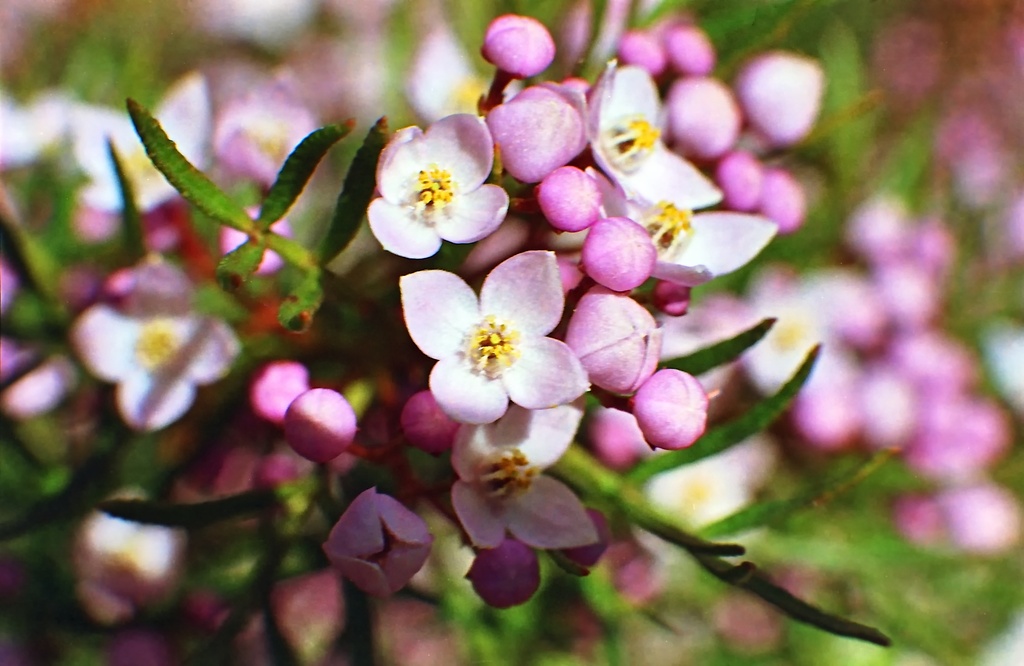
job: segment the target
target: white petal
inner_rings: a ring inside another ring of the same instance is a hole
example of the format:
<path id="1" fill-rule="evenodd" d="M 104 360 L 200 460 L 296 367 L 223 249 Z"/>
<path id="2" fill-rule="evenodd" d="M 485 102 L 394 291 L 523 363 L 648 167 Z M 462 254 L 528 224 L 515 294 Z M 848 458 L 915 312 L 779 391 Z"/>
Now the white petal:
<path id="1" fill-rule="evenodd" d="M 678 256 L 672 258 L 674 262 L 684 266 L 703 266 L 716 276 L 726 274 L 743 266 L 755 257 L 773 238 L 777 230 L 777 225 L 769 219 L 760 216 L 727 212 L 695 214 L 692 222 L 693 236 L 688 244 Z"/>
<path id="2" fill-rule="evenodd" d="M 593 524 L 579 500 L 569 488 L 557 480 L 542 476 L 535 479 L 529 491 L 509 502 L 506 511 L 509 531 L 521 541 L 536 548 L 559 549 L 588 545 L 597 542 L 598 536 Z"/>
<path id="3" fill-rule="evenodd" d="M 554 253 L 547 251 L 530 251 L 518 254 L 504 261 L 492 270 L 483 283 L 480 296 L 480 311 L 485 315 L 492 315 L 511 324 L 520 334 L 545 335 L 555 328 L 561 317 L 564 306 L 564 295 L 562 291 L 560 274 Z"/>
<path id="4" fill-rule="evenodd" d="M 495 185 L 484 185 L 475 191 L 459 194 L 445 210 L 445 216 L 437 221 L 435 227 L 439 236 L 445 240 L 455 243 L 468 243 L 480 240 L 494 232 L 505 218 L 509 203 L 509 197 L 505 190 Z"/>
<path id="5" fill-rule="evenodd" d="M 203 75 L 197 72 L 192 72 L 177 81 L 167 93 L 164 99 L 155 110 L 155 116 L 178 149 L 192 164 L 199 168 L 206 167 L 208 147 L 212 133 L 212 113 L 207 84 Z"/>
<path id="6" fill-rule="evenodd" d="M 460 357 L 449 357 L 440 361 L 434 366 L 429 379 L 430 388 L 438 404 L 449 417 L 459 422 L 477 424 L 490 423 L 504 415 L 508 407 L 508 397 L 501 382 L 471 371 L 467 362 Z"/>
<path id="7" fill-rule="evenodd" d="M 148 431 L 160 429 L 173 422 L 183 415 L 193 403 L 195 396 L 195 386 L 181 376 L 153 375 L 137 370 L 120 383 L 117 389 L 117 403 L 121 415 L 130 426 L 138 430 Z"/>
<path id="8" fill-rule="evenodd" d="M 433 256 L 441 246 L 441 239 L 435 229 L 422 222 L 411 207 L 390 203 L 382 197 L 372 202 L 367 211 L 368 222 L 371 230 L 384 249 L 399 256 L 414 259 L 420 259 Z"/>
<path id="9" fill-rule="evenodd" d="M 570 446 L 578 430 L 583 414 L 583 400 L 579 399 L 571 403 L 553 408 L 540 410 L 524 410 L 531 416 L 526 433 L 517 446 L 527 457 L 532 464 L 544 469 L 555 463 Z M 509 410 L 515 409 L 523 409 L 514 406 Z M 504 419 L 498 423 L 503 423 Z"/>
<path id="10" fill-rule="evenodd" d="M 441 359 L 463 352 L 467 336 L 480 322 L 480 313 L 476 296 L 468 285 L 459 277 L 446 271 L 431 270 L 414 273 L 400 277 L 400 289 L 404 319 L 411 338 L 421 351 L 432 358 Z"/>
<path id="11" fill-rule="evenodd" d="M 188 359 L 185 371 L 190 379 L 198 385 L 208 384 L 224 376 L 229 369 L 240 348 L 239 342 L 232 329 L 222 321 L 203 317 L 193 329 L 188 339 L 184 341 L 182 353 Z"/>
<path id="12" fill-rule="evenodd" d="M 505 521 L 499 506 L 490 502 L 471 485 L 462 481 L 457 481 L 452 485 L 451 497 L 453 507 L 462 525 L 474 546 L 482 548 L 495 548 L 503 541 L 505 533 Z"/>
<path id="13" fill-rule="evenodd" d="M 138 338 L 140 327 L 138 320 L 126 317 L 103 303 L 89 308 L 76 321 L 71 332 L 70 339 L 77 353 L 91 374 L 105 381 L 116 382 L 127 376 L 135 365 L 134 349 Z"/>
<path id="14" fill-rule="evenodd" d="M 512 366 L 505 371 L 501 378 L 511 400 L 521 406 L 530 409 L 544 409 L 574 401 L 590 387 L 586 372 L 572 350 L 563 342 L 549 338 L 538 337 L 522 340 L 518 347 L 522 354 Z"/>
<path id="15" fill-rule="evenodd" d="M 398 130 L 382 151 L 377 166 L 377 187 L 382 196 L 390 202 L 397 204 L 405 204 L 416 175 L 422 167 L 417 159 L 417 154 L 406 145 L 412 141 L 421 137 L 423 133 L 419 127 L 412 126 Z"/>
<path id="16" fill-rule="evenodd" d="M 613 176 L 631 197 L 638 198 L 651 203 L 669 202 L 681 209 L 701 209 L 715 204 L 722 200 L 722 192 L 692 164 L 659 143 L 649 157 L 634 171 L 627 173 L 613 170 Z"/>
<path id="17" fill-rule="evenodd" d="M 482 118 L 473 114 L 454 114 L 441 119 L 428 128 L 423 143 L 423 155 L 441 168 L 450 172 L 454 185 L 463 193 L 475 190 L 484 182 L 489 175 L 492 167 L 494 150 L 492 137 L 489 129 Z"/>

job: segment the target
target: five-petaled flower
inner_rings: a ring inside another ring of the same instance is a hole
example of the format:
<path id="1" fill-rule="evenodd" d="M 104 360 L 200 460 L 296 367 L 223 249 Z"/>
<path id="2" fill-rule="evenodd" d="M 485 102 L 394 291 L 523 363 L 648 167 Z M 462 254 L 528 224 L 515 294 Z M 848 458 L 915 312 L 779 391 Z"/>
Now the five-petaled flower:
<path id="1" fill-rule="evenodd" d="M 589 387 L 587 376 L 578 358 L 564 342 L 547 337 L 560 320 L 564 306 L 559 270 L 553 252 L 529 251 L 514 256 L 495 267 L 483 282 L 479 299 L 461 278 L 444 270 L 426 270 L 401 277 L 400 285 L 405 323 L 414 342 L 426 355 L 439 361 L 430 374 L 429 386 L 442 410 L 458 422 L 479 424 L 493 422 L 505 413 L 509 399 L 527 409 L 541 409 L 568 403 L 583 394 Z"/>

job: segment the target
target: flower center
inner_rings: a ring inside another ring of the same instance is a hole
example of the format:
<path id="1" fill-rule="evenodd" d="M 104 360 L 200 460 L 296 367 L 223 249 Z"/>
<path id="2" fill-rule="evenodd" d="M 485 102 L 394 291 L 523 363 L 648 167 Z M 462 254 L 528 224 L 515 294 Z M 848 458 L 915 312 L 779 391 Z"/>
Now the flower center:
<path id="1" fill-rule="evenodd" d="M 282 122 L 266 121 L 244 130 L 246 135 L 258 148 L 260 152 L 277 162 L 283 162 L 288 155 L 288 127 Z"/>
<path id="2" fill-rule="evenodd" d="M 181 340 L 172 320 L 158 317 L 144 324 L 135 346 L 135 355 L 138 362 L 146 369 L 152 371 L 157 369 L 166 364 L 180 348 Z"/>
<path id="3" fill-rule="evenodd" d="M 151 162 L 142 146 L 123 158 L 123 167 L 127 178 L 138 188 L 145 189 L 157 186 L 164 181 L 164 177 Z"/>
<path id="4" fill-rule="evenodd" d="M 475 332 L 470 335 L 469 346 L 469 356 L 476 370 L 485 374 L 492 379 L 500 376 L 502 372 L 513 364 L 520 354 L 516 346 L 519 339 L 519 333 L 511 328 L 504 322 L 500 322 L 493 316 L 487 316 L 484 321 Z"/>
<path id="5" fill-rule="evenodd" d="M 680 209 L 671 203 L 663 201 L 652 208 L 645 216 L 645 227 L 651 236 L 660 256 L 670 257 L 681 251 L 693 233 L 692 224 L 693 212 L 687 209 Z"/>
<path id="6" fill-rule="evenodd" d="M 454 188 L 450 172 L 440 168 L 433 164 L 429 169 L 419 171 L 417 179 L 417 200 L 416 207 L 422 212 L 430 214 L 442 211 L 444 207 L 452 202 L 454 195 Z"/>
<path id="7" fill-rule="evenodd" d="M 660 138 L 660 130 L 655 127 L 642 117 L 635 117 L 625 119 L 617 123 L 605 132 L 605 145 L 614 165 L 618 168 L 628 172 L 637 169 L 648 156 L 652 153 Z"/>
<path id="8" fill-rule="evenodd" d="M 539 471 L 537 467 L 531 465 L 526 455 L 519 448 L 512 448 L 499 454 L 488 463 L 483 470 L 480 479 L 490 497 L 504 499 L 521 494 L 530 488 Z"/>
<path id="9" fill-rule="evenodd" d="M 792 352 L 807 346 L 812 334 L 812 326 L 805 315 L 780 317 L 773 331 L 773 345 L 779 352 Z"/>

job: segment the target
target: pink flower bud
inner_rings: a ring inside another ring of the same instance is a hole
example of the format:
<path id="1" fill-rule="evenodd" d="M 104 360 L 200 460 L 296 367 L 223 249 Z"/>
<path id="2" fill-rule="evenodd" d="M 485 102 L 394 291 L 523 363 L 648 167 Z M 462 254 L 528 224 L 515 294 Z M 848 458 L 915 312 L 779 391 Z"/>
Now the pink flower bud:
<path id="1" fill-rule="evenodd" d="M 0 314 L 5 312 L 13 300 L 19 289 L 19 278 L 17 273 L 4 258 L 0 255 Z"/>
<path id="2" fill-rule="evenodd" d="M 923 495 L 907 495 L 898 498 L 893 507 L 893 521 L 898 532 L 909 541 L 916 544 L 927 545 L 935 544 L 943 540 L 945 527 L 942 514 L 939 507 L 933 498 Z"/>
<path id="3" fill-rule="evenodd" d="M 684 372 L 671 369 L 664 369 L 655 373 L 638 390 L 634 399 L 634 412 L 639 426 L 648 442 L 654 447 L 672 450 L 685 448 L 693 444 L 705 430 L 708 405 L 708 399 L 702 387 L 695 377 Z"/>
<path id="4" fill-rule="evenodd" d="M 299 461 L 293 454 L 281 452 L 274 452 L 261 459 L 254 472 L 253 477 L 254 485 L 258 488 L 271 489 L 299 478 L 303 472 L 299 465 Z"/>
<path id="5" fill-rule="evenodd" d="M 652 295 L 655 308 L 670 316 L 677 317 L 687 314 L 691 298 L 691 287 L 686 286 L 662 280 L 655 285 Z"/>
<path id="6" fill-rule="evenodd" d="M 491 22 L 486 31 L 481 52 L 485 60 L 516 78 L 526 78 L 539 74 L 547 68 L 555 57 L 555 44 L 547 28 L 534 18 L 509 14 L 498 17 Z"/>
<path id="7" fill-rule="evenodd" d="M 301 456 L 311 461 L 320 463 L 329 461 L 344 452 L 352 443 L 356 430 L 356 415 L 348 401 L 339 393 L 330 389 L 319 388 L 307 391 L 296 398 L 287 409 L 283 423 L 285 436 L 290 446 Z"/>
<path id="8" fill-rule="evenodd" d="M 733 147 L 738 137 L 741 125 L 741 114 L 730 89 L 717 79 L 698 77 L 677 80 L 670 89 L 666 99 L 668 119 L 671 135 L 684 155 L 704 159 L 715 159 Z"/>
<path id="9" fill-rule="evenodd" d="M 580 300 L 569 322 L 565 340 L 584 366 L 592 383 L 613 392 L 624 394 L 632 393 L 653 374 L 661 351 L 661 332 L 651 314 L 628 296 L 598 286 L 589 290 Z"/>
<path id="10" fill-rule="evenodd" d="M 792 233 L 802 226 L 806 213 L 806 197 L 802 185 L 788 172 L 778 167 L 764 170 L 761 193 L 760 212 L 767 217 L 776 222 L 780 234 Z"/>
<path id="11" fill-rule="evenodd" d="M 417 393 L 408 399 L 403 407 L 400 418 L 401 427 L 410 444 L 426 452 L 436 456 L 451 448 L 459 423 L 453 420 L 444 413 L 429 390 L 425 390 Z"/>
<path id="12" fill-rule="evenodd" d="M 593 509 L 586 509 L 587 514 L 593 523 L 598 535 L 598 541 L 594 544 L 567 549 L 562 551 L 567 558 L 584 567 L 591 567 L 595 565 L 607 549 L 612 537 L 606 517 L 600 512 Z"/>
<path id="13" fill-rule="evenodd" d="M 583 266 L 587 274 L 600 284 L 614 291 L 628 291 L 640 285 L 650 277 L 658 256 L 650 236 L 645 229 L 632 220 L 622 217 L 600 219 L 591 227 L 583 246 L 581 256 Z"/>
<path id="14" fill-rule="evenodd" d="M 596 179 L 576 167 L 562 166 L 549 173 L 538 186 L 536 194 L 538 203 L 542 212 L 554 228 L 563 231 L 575 232 L 584 230 L 594 224 L 600 216 L 601 195 Z"/>
<path id="15" fill-rule="evenodd" d="M 723 203 L 726 208 L 742 212 L 754 212 L 761 202 L 764 176 L 764 168 L 760 161 L 750 153 L 745 151 L 734 151 L 725 155 L 716 166 L 715 180 L 723 192 Z"/>
<path id="16" fill-rule="evenodd" d="M 818 116 L 824 87 L 824 73 L 818 62 L 809 58 L 780 51 L 776 51 L 758 56 L 745 65 L 739 74 L 736 83 L 737 94 L 751 126 L 773 146 L 784 147 L 796 143 L 807 135 Z"/>
<path id="17" fill-rule="evenodd" d="M 680 74 L 694 76 L 705 76 L 710 74 L 714 69 L 716 58 L 714 47 L 704 32 L 695 26 L 685 24 L 673 25 L 666 30 L 663 38 L 668 59 L 672 67 Z"/>
<path id="18" fill-rule="evenodd" d="M 582 280 L 584 276 L 577 261 L 575 261 L 559 256 L 557 262 L 563 294 L 567 293 L 576 287 Z"/>
<path id="19" fill-rule="evenodd" d="M 594 411 L 587 421 L 588 426 L 587 430 L 588 438 L 596 456 L 608 467 L 619 470 L 628 468 L 642 458 L 651 454 L 651 450 L 641 431 L 633 414 L 618 409 L 602 407 Z"/>
<path id="20" fill-rule="evenodd" d="M 309 390 L 309 372 L 305 366 L 295 361 L 276 361 L 267 364 L 256 374 L 250 387 L 250 404 L 256 414 L 269 421 L 279 425 L 283 422 L 285 413 L 292 401 L 302 393 Z"/>
<path id="21" fill-rule="evenodd" d="M 143 664 L 150 666 L 171 666 L 178 661 L 172 653 L 171 647 L 164 636 L 156 631 L 140 628 L 123 629 L 112 637 L 106 648 L 106 666 L 135 666 Z"/>
<path id="22" fill-rule="evenodd" d="M 950 540 L 964 551 L 983 554 L 994 554 L 1011 550 L 1021 541 L 1023 515 L 1019 502 L 1014 495 L 1002 487 L 989 483 L 983 483 L 978 485 L 948 489 L 936 497 L 939 507 L 944 515 Z"/>
<path id="23" fill-rule="evenodd" d="M 524 603 L 530 599 L 540 586 L 540 570 L 536 552 L 518 540 L 507 538 L 494 549 L 483 549 L 479 551 L 467 575 L 475 591 L 488 605 L 497 608 L 507 608 Z"/>
<path id="24" fill-rule="evenodd" d="M 421 568 L 428 557 L 433 538 L 423 520 L 391 496 L 376 493 L 376 488 L 369 488 L 354 499 L 331 530 L 323 549 L 333 566 L 363 591 L 376 596 L 387 596 L 401 588 Z"/>
<path id="25" fill-rule="evenodd" d="M 653 77 L 659 77 L 667 67 L 667 54 L 665 48 L 657 36 L 648 31 L 636 30 L 630 30 L 623 35 L 618 45 L 618 56 L 621 65 L 633 65 L 643 68 Z"/>
<path id="26" fill-rule="evenodd" d="M 528 183 L 540 181 L 555 169 L 566 164 L 582 151 L 587 141 L 582 112 L 582 95 L 550 85 L 528 87 L 510 101 L 495 107 L 488 113 L 486 120 L 494 140 L 501 152 L 502 163 L 506 171 L 518 180 Z"/>

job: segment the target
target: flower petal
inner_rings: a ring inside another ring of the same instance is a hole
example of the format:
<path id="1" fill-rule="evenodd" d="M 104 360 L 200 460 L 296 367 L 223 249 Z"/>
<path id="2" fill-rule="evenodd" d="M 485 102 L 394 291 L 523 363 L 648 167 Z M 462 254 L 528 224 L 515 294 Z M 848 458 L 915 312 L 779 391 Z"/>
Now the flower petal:
<path id="1" fill-rule="evenodd" d="M 441 240 L 435 229 L 423 223 L 409 206 L 393 204 L 381 197 L 373 201 L 368 208 L 367 215 L 370 229 L 385 250 L 402 257 L 420 259 L 433 256 L 441 246 Z"/>
<path id="2" fill-rule="evenodd" d="M 388 495 L 377 494 L 377 510 L 381 520 L 394 538 L 405 544 L 422 546 L 430 544 L 433 539 L 424 521 L 417 515 L 396 499 Z"/>
<path id="3" fill-rule="evenodd" d="M 344 557 L 342 558 L 332 558 L 332 564 L 347 578 L 354 584 L 366 593 L 380 597 L 387 596 L 394 592 L 381 566 L 361 559 Z"/>
<path id="4" fill-rule="evenodd" d="M 223 377 L 227 372 L 240 349 L 240 344 L 233 331 L 224 321 L 210 318 L 201 318 L 183 345 L 183 351 L 187 356 L 187 364 L 184 370 L 190 380 L 199 385 L 205 385 Z"/>
<path id="5" fill-rule="evenodd" d="M 478 189 L 489 175 L 493 164 L 494 147 L 490 131 L 483 119 L 475 114 L 454 114 L 441 119 L 428 128 L 422 148 L 424 157 L 444 169 L 448 170 L 459 193 L 466 193 Z"/>
<path id="6" fill-rule="evenodd" d="M 755 215 L 726 212 L 714 212 L 695 215 L 692 220 L 693 236 L 680 254 L 672 258 L 674 262 L 684 266 L 704 266 L 715 276 L 726 274 L 740 268 L 754 258 L 775 235 L 778 226 L 767 218 Z"/>
<path id="7" fill-rule="evenodd" d="M 566 485 L 552 478 L 542 476 L 535 479 L 529 491 L 507 504 L 506 512 L 509 531 L 522 542 L 537 548 L 556 549 L 570 548 L 592 544 L 598 540 L 598 534 L 579 499 Z"/>
<path id="8" fill-rule="evenodd" d="M 383 495 L 376 494 L 376 488 L 372 487 L 364 491 L 352 500 L 330 532 L 326 541 L 323 545 L 324 552 L 333 560 L 349 557 L 356 558 L 365 558 L 384 550 L 385 544 L 378 507 L 378 502 Z"/>
<path id="9" fill-rule="evenodd" d="M 525 410 L 516 406 L 510 407 L 509 416 L 515 410 L 524 412 L 530 416 L 524 437 L 522 429 L 518 434 L 519 438 L 517 445 L 520 450 L 529 460 L 531 464 L 544 469 L 555 463 L 570 446 L 576 434 L 583 416 L 583 400 L 578 400 L 550 409 L 534 410 Z M 509 417 L 498 422 L 499 429 Z"/>
<path id="10" fill-rule="evenodd" d="M 398 130 L 382 151 L 377 164 L 377 187 L 382 196 L 391 203 L 405 204 L 410 192 L 413 180 L 422 167 L 417 152 L 411 149 L 407 144 L 423 136 L 423 131 L 418 127 L 413 126 Z"/>
<path id="11" fill-rule="evenodd" d="M 590 387 L 586 372 L 572 350 L 563 342 L 549 338 L 537 337 L 523 340 L 519 345 L 521 355 L 511 367 L 503 373 L 501 380 L 512 401 L 528 409 L 544 409 L 574 401 Z"/>
<path id="12" fill-rule="evenodd" d="M 155 111 L 155 115 L 182 155 L 199 168 L 206 166 L 207 149 L 212 135 L 212 114 L 208 89 L 204 76 L 198 72 L 193 72 L 178 80 L 168 92 Z"/>
<path id="13" fill-rule="evenodd" d="M 493 548 L 498 546 L 505 537 L 505 520 L 500 506 L 490 502 L 477 491 L 475 487 L 463 481 L 456 481 L 452 486 L 451 497 L 454 510 L 467 534 L 474 545 L 481 548 Z"/>
<path id="14" fill-rule="evenodd" d="M 480 315 L 476 294 L 461 278 L 449 272 L 436 270 L 426 270 L 402 276 L 399 281 L 404 319 L 411 338 L 423 353 L 432 358 L 440 360 L 462 352 L 468 335 L 474 326 L 479 325 Z"/>
<path id="15" fill-rule="evenodd" d="M 661 105 L 655 84 L 649 73 L 639 67 L 631 66 L 617 67 L 611 62 L 595 86 L 591 108 L 597 115 L 597 127 L 606 128 L 614 125 L 622 119 L 639 115 L 653 125 L 658 125 Z"/>
<path id="16" fill-rule="evenodd" d="M 71 332 L 70 339 L 78 354 L 90 372 L 97 377 L 106 381 L 115 382 L 127 377 L 135 365 L 134 349 L 139 335 L 140 326 L 137 320 L 123 316 L 111 307 L 103 304 L 98 304 L 86 310 L 75 323 Z"/>
<path id="17" fill-rule="evenodd" d="M 466 361 L 459 357 L 451 357 L 440 360 L 434 367 L 429 378 L 430 388 L 439 406 L 450 418 L 463 423 L 483 424 L 492 422 L 503 416 L 508 407 L 508 396 L 501 382 L 471 371 Z"/>
<path id="18" fill-rule="evenodd" d="M 181 376 L 153 375 L 140 371 L 134 371 L 118 385 L 116 395 L 118 407 L 122 416 L 129 425 L 137 430 L 150 431 L 162 428 L 176 420 L 188 410 L 195 398 L 195 388 L 193 384 Z"/>
<path id="19" fill-rule="evenodd" d="M 704 266 L 684 266 L 663 261 L 657 261 L 652 272 L 652 277 L 672 283 L 691 287 L 703 284 L 711 280 L 715 276 Z"/>
<path id="20" fill-rule="evenodd" d="M 530 251 L 518 254 L 502 262 L 489 273 L 483 284 L 480 294 L 480 310 L 482 314 L 492 315 L 513 325 L 519 333 L 536 336 L 548 334 L 559 323 L 564 307 L 564 295 L 562 291 L 560 274 L 554 253 L 549 251 Z"/>
<path id="21" fill-rule="evenodd" d="M 445 240 L 455 243 L 468 243 L 478 241 L 494 232 L 505 218 L 509 203 L 509 197 L 506 191 L 499 186 L 487 184 L 474 191 L 458 195 L 445 210 L 446 215 L 436 221 L 435 229 L 438 235 Z"/>
<path id="22" fill-rule="evenodd" d="M 628 173 L 617 170 L 611 172 L 616 181 L 622 186 L 631 197 L 636 197 L 652 203 L 669 202 L 681 209 L 701 209 L 715 204 L 722 200 L 722 192 L 691 163 L 659 144 L 651 155 L 634 171 Z"/>

